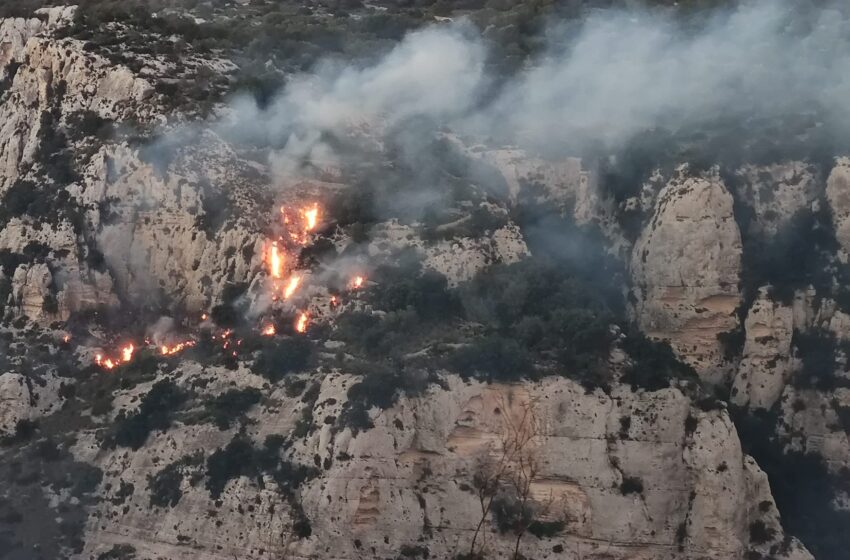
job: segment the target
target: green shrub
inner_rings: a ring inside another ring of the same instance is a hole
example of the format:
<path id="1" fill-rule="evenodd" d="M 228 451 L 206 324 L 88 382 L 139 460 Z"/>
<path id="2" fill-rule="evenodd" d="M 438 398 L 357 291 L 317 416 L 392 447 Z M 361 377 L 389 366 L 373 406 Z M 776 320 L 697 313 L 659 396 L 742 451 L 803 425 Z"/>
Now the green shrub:
<path id="1" fill-rule="evenodd" d="M 534 513 L 530 505 L 509 494 L 502 493 L 495 497 L 492 502 L 491 509 L 494 524 L 501 535 L 512 531 L 514 534 L 520 534 L 526 530 L 533 521 Z"/>
<path id="2" fill-rule="evenodd" d="M 252 407 L 260 401 L 261 393 L 257 388 L 247 388 L 240 390 L 234 389 L 217 396 L 213 399 L 206 401 L 204 405 L 207 414 L 212 420 L 215 425 L 221 430 L 229 429 L 235 420 L 240 417 Z"/>
<path id="3" fill-rule="evenodd" d="M 620 486 L 620 490 L 623 495 L 636 494 L 642 494 L 644 489 L 643 483 L 641 479 L 637 477 L 624 476 L 622 482 Z"/>
<path id="4" fill-rule="evenodd" d="M 749 528 L 750 540 L 751 544 L 759 545 L 772 542 L 776 535 L 776 531 L 772 528 L 767 527 L 762 520 L 756 520 L 750 524 Z"/>
<path id="5" fill-rule="evenodd" d="M 680 379 L 699 381 L 695 371 L 691 366 L 680 361 L 675 355 L 668 342 L 652 341 L 638 331 L 634 331 L 623 340 L 622 347 L 629 355 L 633 359 L 633 363 L 624 374 L 623 381 L 630 384 L 634 390 L 641 388 L 650 391 L 655 391 L 669 387 L 671 380 Z"/>
<path id="6" fill-rule="evenodd" d="M 840 366 L 837 361 L 837 352 L 841 350 L 850 357 L 850 345 L 843 342 L 839 343 L 833 333 L 825 329 L 814 329 L 807 332 L 795 330 L 792 339 L 792 344 L 796 349 L 796 353 L 802 361 L 802 369 L 793 377 L 793 383 L 796 388 L 812 388 L 827 391 L 840 387 L 850 387 L 850 380 L 836 374 Z"/>
<path id="7" fill-rule="evenodd" d="M 497 336 L 474 339 L 470 345 L 459 348 L 448 357 L 448 365 L 452 370 L 464 376 L 482 378 L 490 381 L 507 380 L 513 380 L 532 375 L 534 371 L 533 364 L 529 353 L 514 340 Z"/>
<path id="8" fill-rule="evenodd" d="M 142 400 L 137 412 L 119 419 L 113 433 L 105 440 L 106 445 L 128 447 L 137 450 L 144 445 L 150 433 L 155 430 L 167 430 L 171 425 L 174 412 L 186 399 L 185 393 L 181 390 L 170 380 L 162 380 L 155 383 L 149 392 Z"/>
<path id="9" fill-rule="evenodd" d="M 528 530 L 530 533 L 538 538 L 551 538 L 556 536 L 562 532 L 565 528 L 566 524 L 563 520 L 551 521 L 545 521 L 535 520 L 529 525 Z"/>
<path id="10" fill-rule="evenodd" d="M 97 556 L 97 560 L 134 560 L 136 557 L 136 549 L 132 545 L 126 544 L 115 544 L 109 551 L 102 553 Z"/>
<path id="11" fill-rule="evenodd" d="M 237 435 L 228 445 L 215 451 L 207 460 L 207 476 L 206 487 L 213 498 L 219 498 L 230 480 L 243 476 L 255 478 L 261 485 L 262 475 L 270 475 L 276 482 L 280 491 L 287 497 L 292 497 L 301 484 L 316 475 L 316 470 L 289 462 L 279 457 L 283 441 L 273 436 L 268 437 L 263 446 L 258 448 L 242 435 Z"/>
<path id="12" fill-rule="evenodd" d="M 153 475 L 149 475 L 148 480 L 148 488 L 150 492 L 150 505 L 158 507 L 174 507 L 180 500 L 182 496 L 181 486 L 183 478 L 179 463 L 175 462 L 168 465 Z"/>
<path id="13" fill-rule="evenodd" d="M 313 342 L 304 337 L 294 337 L 290 338 L 282 338 L 264 342 L 252 367 L 252 371 L 274 382 L 278 381 L 288 374 L 303 371 L 308 368 L 312 360 L 314 352 Z"/>

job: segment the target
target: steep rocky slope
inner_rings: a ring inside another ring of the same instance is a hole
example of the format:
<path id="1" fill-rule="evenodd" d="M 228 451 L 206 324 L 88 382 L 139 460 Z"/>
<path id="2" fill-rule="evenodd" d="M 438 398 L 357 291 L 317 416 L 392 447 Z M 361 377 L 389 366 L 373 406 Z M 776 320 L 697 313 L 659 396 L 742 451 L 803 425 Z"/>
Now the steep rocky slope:
<path id="1" fill-rule="evenodd" d="M 185 60 L 132 43 L 119 61 L 106 40 L 92 41 L 73 8 L 51 8 L 29 19 L 0 20 L 0 204 L 0 474 L 0 558 L 323 558 L 828 559 L 846 543 L 850 392 L 847 297 L 850 200 L 847 160 L 700 165 L 658 160 L 622 194 L 612 189 L 610 160 L 546 155 L 426 127 L 415 142 L 382 122 L 350 122 L 307 151 L 316 160 L 282 174 L 277 140 L 238 134 L 174 99 L 174 74 L 225 84 L 237 70 L 220 49 L 186 54 Z M 145 32 L 129 19 L 111 24 L 116 38 Z M 348 158 L 322 159 L 328 146 L 351 149 Z M 222 119 L 239 109 L 204 98 Z"/>

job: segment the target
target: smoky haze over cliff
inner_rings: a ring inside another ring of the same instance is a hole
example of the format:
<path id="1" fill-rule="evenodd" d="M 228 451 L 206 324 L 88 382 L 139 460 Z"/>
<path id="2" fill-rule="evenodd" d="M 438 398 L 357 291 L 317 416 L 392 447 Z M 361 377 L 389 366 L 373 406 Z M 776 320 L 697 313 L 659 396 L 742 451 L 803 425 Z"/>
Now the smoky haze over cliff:
<path id="1" fill-rule="evenodd" d="M 487 69 L 497 64 L 480 34 L 464 22 L 430 27 L 410 34 L 378 63 L 364 68 L 328 60 L 312 73 L 295 77 L 267 107 L 260 107 L 249 97 L 236 98 L 216 128 L 228 138 L 277 147 L 271 163 L 284 175 L 309 158 L 330 162 L 345 155 L 338 145 L 327 142 L 328 135 L 349 134 L 360 125 L 378 123 L 387 130 L 414 122 L 446 125 L 459 132 L 556 153 L 578 153 L 590 147 L 615 152 L 646 130 L 661 128 L 674 134 L 698 132 L 701 127 L 741 127 L 742 134 L 758 134 L 747 123 L 765 127 L 775 140 L 828 129 L 831 140 L 849 135 L 850 61 L 848 18 L 836 5 L 813 8 L 789 1 L 763 1 L 711 12 L 686 20 L 661 10 L 602 10 L 590 13 L 581 23 L 550 22 L 543 54 L 528 62 L 526 69 L 508 79 L 492 77 Z"/>

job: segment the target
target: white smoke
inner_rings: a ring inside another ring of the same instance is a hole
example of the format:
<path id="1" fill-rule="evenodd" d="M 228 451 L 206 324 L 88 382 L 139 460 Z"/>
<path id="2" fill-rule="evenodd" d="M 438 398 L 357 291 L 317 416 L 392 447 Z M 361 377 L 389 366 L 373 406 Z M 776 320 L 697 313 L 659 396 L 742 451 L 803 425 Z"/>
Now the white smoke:
<path id="1" fill-rule="evenodd" d="M 720 119 L 771 118 L 816 111 L 847 129 L 850 58 L 848 17 L 838 8 L 805 6 L 791 0 L 763 0 L 715 12 L 698 22 L 681 20 L 669 12 L 642 10 L 601 10 L 589 16 L 578 28 L 553 22 L 547 34 L 548 48 L 513 79 L 495 80 L 487 73 L 488 52 L 483 38 L 467 25 L 437 26 L 411 33 L 381 61 L 366 68 L 325 61 L 313 74 L 294 77 L 270 105 L 262 109 L 249 97 L 236 98 L 216 129 L 231 140 L 276 147 L 271 164 L 280 174 L 294 173 L 305 161 L 338 161 L 342 154 L 325 140 L 328 134 L 355 135 L 362 129 L 389 129 L 419 118 L 443 124 L 460 133 L 471 133 L 529 147 L 575 151 L 590 143 L 616 149 L 644 130 L 662 126 L 676 132 Z"/>
<path id="2" fill-rule="evenodd" d="M 292 173 L 305 161 L 337 161 L 335 151 L 323 138 L 327 133 L 351 135 L 362 129 L 391 128 L 411 118 L 426 116 L 444 122 L 451 122 L 473 107 L 486 81 L 484 69 L 485 50 L 479 40 L 471 36 L 468 27 L 432 28 L 412 33 L 376 65 L 364 68 L 343 65 L 330 61 L 322 63 L 314 73 L 293 78 L 284 90 L 268 107 L 260 108 L 251 97 L 239 97 L 233 102 L 225 117 L 215 128 L 229 140 L 279 148 L 272 157 L 272 168 L 280 174 Z"/>

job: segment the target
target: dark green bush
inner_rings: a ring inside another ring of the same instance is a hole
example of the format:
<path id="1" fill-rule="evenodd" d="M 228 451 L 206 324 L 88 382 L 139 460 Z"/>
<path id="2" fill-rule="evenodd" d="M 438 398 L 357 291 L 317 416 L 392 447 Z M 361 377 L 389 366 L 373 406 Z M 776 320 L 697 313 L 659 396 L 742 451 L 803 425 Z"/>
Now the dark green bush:
<path id="1" fill-rule="evenodd" d="M 680 361 L 675 355 L 668 342 L 652 341 L 638 331 L 634 331 L 623 340 L 622 347 L 634 361 L 623 376 L 623 381 L 630 384 L 635 389 L 641 388 L 651 391 L 655 391 L 669 387 L 671 380 L 682 379 L 694 381 L 698 380 L 695 370 L 690 366 Z"/>
<path id="2" fill-rule="evenodd" d="M 525 531 L 534 520 L 534 513 L 532 508 L 529 503 L 524 502 L 509 494 L 502 493 L 495 497 L 492 502 L 491 509 L 494 524 L 499 532 L 503 534 L 510 532 L 516 534 L 520 534 Z"/>
<path id="3" fill-rule="evenodd" d="M 551 538 L 556 536 L 562 532 L 566 527 L 566 523 L 562 520 L 552 521 L 545 521 L 535 520 L 528 526 L 528 532 L 537 537 L 538 538 Z"/>
<path id="4" fill-rule="evenodd" d="M 815 329 L 807 332 L 795 330 L 793 334 L 792 343 L 802 363 L 802 369 L 793 377 L 793 385 L 798 388 L 813 388 L 826 391 L 841 387 L 850 386 L 850 380 L 838 375 L 837 351 L 841 350 L 850 357 L 850 345 L 843 342 L 839 343 L 833 333 L 824 329 Z"/>
<path id="5" fill-rule="evenodd" d="M 772 542 L 776 535 L 776 531 L 772 528 L 767 527 L 762 520 L 756 520 L 750 524 L 749 528 L 750 540 L 751 544 L 759 545 Z"/>
<path id="6" fill-rule="evenodd" d="M 213 498 L 219 498 L 230 480 L 243 476 L 255 478 L 261 484 L 263 475 L 270 475 L 276 482 L 280 491 L 288 497 L 294 496 L 294 492 L 307 480 L 316 475 L 315 469 L 297 465 L 280 458 L 280 454 L 283 441 L 273 436 L 268 437 L 263 446 L 258 448 L 243 436 L 238 435 L 225 447 L 217 450 L 207 459 L 207 478 L 206 487 Z M 306 527 L 302 527 L 302 532 L 306 531 Z"/>
<path id="7" fill-rule="evenodd" d="M 513 380 L 533 375 L 534 371 L 533 363 L 530 354 L 516 340 L 493 336 L 473 340 L 470 344 L 455 351 L 448 357 L 448 365 L 452 370 L 464 376 L 482 378 L 492 381 L 505 380 Z"/>
<path id="8" fill-rule="evenodd" d="M 186 399 L 185 393 L 181 390 L 170 380 L 162 380 L 155 383 L 149 392 L 142 400 L 137 412 L 119 419 L 114 431 L 105 443 L 111 446 L 129 447 L 135 450 L 143 446 L 151 432 L 155 430 L 167 430 L 171 425 L 174 412 Z"/>
<path id="9" fill-rule="evenodd" d="M 303 337 L 294 337 L 290 338 L 282 338 L 264 342 L 252 367 L 252 371 L 274 382 L 278 381 L 290 373 L 304 371 L 311 364 L 314 351 L 313 343 L 308 339 Z"/>
<path id="10" fill-rule="evenodd" d="M 624 476 L 622 482 L 620 486 L 620 490 L 623 495 L 636 494 L 642 494 L 644 489 L 643 483 L 641 479 L 637 477 Z"/>
<path id="11" fill-rule="evenodd" d="M 136 549 L 132 545 L 126 544 L 115 544 L 109 551 L 102 553 L 97 556 L 97 560 L 134 560 L 136 557 Z"/>
<path id="12" fill-rule="evenodd" d="M 261 393 L 257 388 L 247 388 L 239 390 L 235 389 L 227 391 L 204 403 L 206 413 L 212 420 L 215 425 L 221 430 L 229 429 L 235 420 L 240 417 L 252 407 L 260 401 Z"/>
<path id="13" fill-rule="evenodd" d="M 183 492 L 180 488 L 184 477 L 184 469 L 199 466 L 203 460 L 202 454 L 198 453 L 194 455 L 188 455 L 167 465 L 152 475 L 148 475 L 148 489 L 150 493 L 150 505 L 160 507 L 175 507 L 183 496 Z"/>

